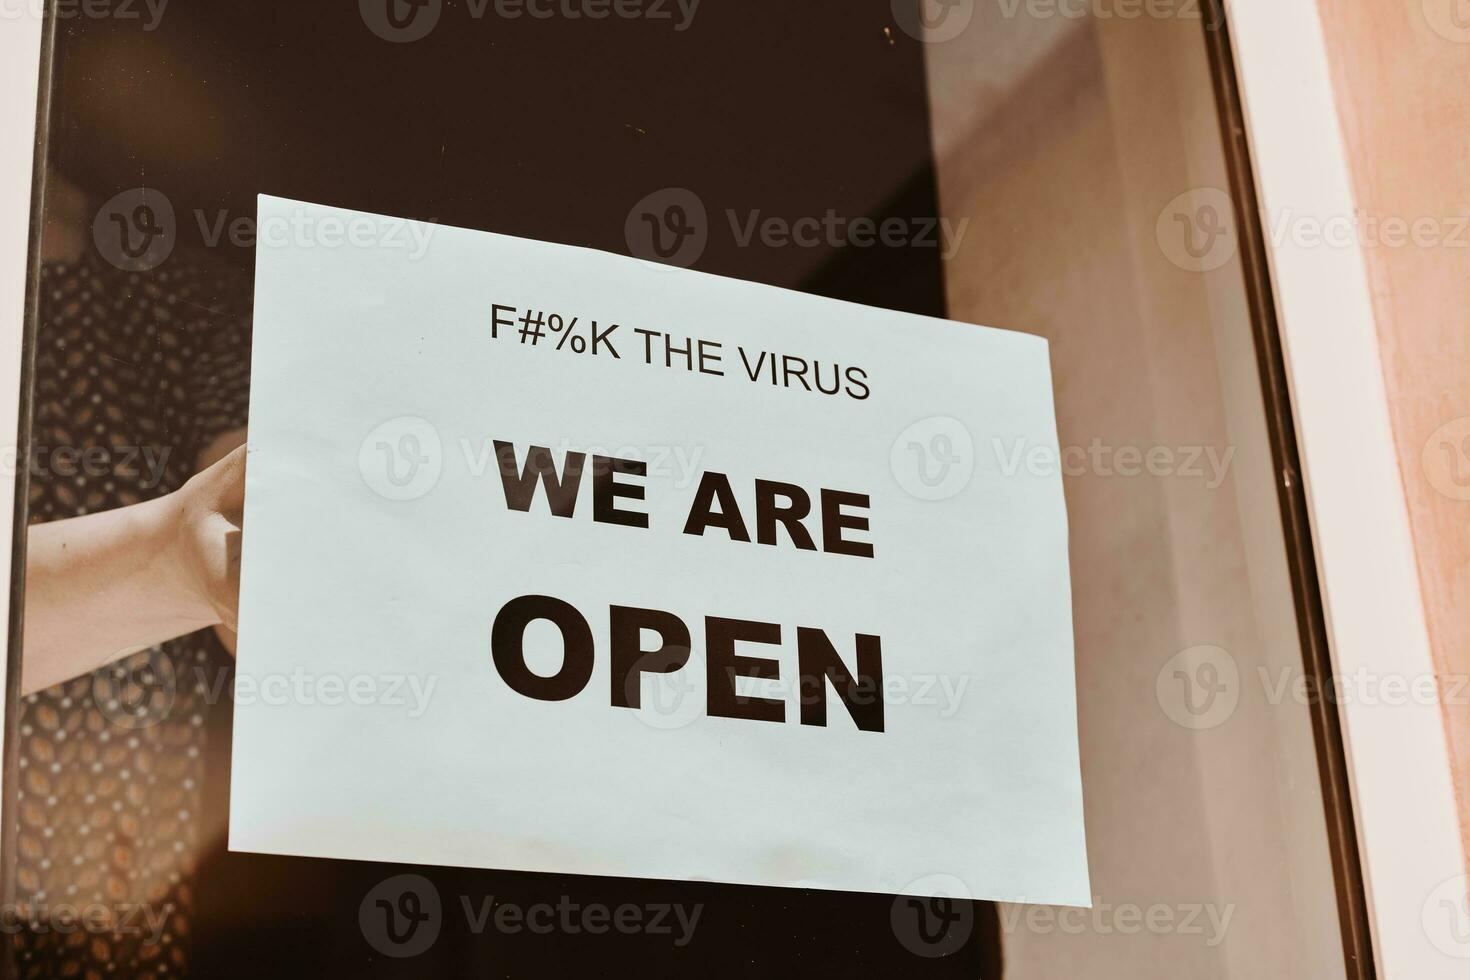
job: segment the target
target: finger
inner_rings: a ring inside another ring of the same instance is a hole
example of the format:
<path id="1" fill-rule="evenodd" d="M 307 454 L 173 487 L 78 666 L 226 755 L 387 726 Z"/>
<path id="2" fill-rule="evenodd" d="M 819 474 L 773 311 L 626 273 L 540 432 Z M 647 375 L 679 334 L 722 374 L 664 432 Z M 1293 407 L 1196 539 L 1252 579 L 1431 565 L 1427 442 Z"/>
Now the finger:
<path id="1" fill-rule="evenodd" d="M 233 450 L 211 469 L 218 469 L 218 496 L 216 500 L 216 506 L 219 512 L 236 527 L 242 526 L 243 517 L 247 448 L 244 444 Z"/>
<path id="2" fill-rule="evenodd" d="M 238 607 L 239 603 L 242 532 L 237 529 L 231 529 L 225 533 L 225 545 L 226 565 L 219 610 L 222 624 L 233 631 L 238 630 Z"/>

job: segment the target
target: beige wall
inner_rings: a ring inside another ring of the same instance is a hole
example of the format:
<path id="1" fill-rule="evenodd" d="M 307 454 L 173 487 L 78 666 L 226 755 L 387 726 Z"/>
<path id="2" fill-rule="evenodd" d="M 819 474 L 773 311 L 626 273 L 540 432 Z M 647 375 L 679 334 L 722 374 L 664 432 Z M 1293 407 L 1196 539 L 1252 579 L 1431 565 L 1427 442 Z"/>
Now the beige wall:
<path id="1" fill-rule="evenodd" d="M 1384 225 L 1361 233 L 1383 358 L 1391 411 L 1432 645 L 1445 692 L 1453 694 L 1470 674 L 1470 4 L 1459 0 L 1319 0 L 1358 210 L 1380 223 L 1399 218 L 1410 227 L 1421 221 L 1420 242 L 1395 245 Z M 1470 692 L 1462 692 L 1444 708 L 1465 841 L 1470 846 Z"/>

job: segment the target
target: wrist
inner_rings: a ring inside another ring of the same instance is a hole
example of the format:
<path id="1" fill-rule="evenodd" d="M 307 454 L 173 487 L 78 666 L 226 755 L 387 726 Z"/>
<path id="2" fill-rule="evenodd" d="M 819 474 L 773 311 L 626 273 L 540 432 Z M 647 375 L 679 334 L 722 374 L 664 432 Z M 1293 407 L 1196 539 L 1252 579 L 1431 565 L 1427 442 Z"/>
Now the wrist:
<path id="1" fill-rule="evenodd" d="M 160 592 L 167 596 L 167 603 L 176 618 L 204 629 L 219 621 L 208 591 L 204 571 L 205 562 L 199 546 L 200 537 L 196 530 L 197 518 L 190 484 L 186 484 L 178 490 L 143 504 L 143 518 L 147 525 L 146 533 L 156 559 L 151 570 Z"/>

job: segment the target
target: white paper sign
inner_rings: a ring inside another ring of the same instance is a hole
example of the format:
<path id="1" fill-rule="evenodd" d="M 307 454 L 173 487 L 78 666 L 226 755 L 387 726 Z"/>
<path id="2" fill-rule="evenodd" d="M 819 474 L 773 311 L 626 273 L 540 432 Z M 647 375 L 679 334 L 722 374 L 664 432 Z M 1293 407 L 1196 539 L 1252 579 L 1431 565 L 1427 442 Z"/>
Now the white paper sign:
<path id="1" fill-rule="evenodd" d="M 1046 344 L 1032 336 L 890 312 L 587 250 L 261 197 L 230 835 L 233 850 L 351 859 L 902 893 L 922 892 L 1071 905 L 1090 905 L 1079 772 L 1066 534 Z"/>

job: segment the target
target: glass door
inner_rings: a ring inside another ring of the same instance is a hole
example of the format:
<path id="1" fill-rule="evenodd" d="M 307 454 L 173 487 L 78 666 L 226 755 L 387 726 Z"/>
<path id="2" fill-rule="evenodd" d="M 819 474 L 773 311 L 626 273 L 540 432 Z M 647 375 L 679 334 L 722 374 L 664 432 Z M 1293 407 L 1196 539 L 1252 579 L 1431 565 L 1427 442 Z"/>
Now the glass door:
<path id="1" fill-rule="evenodd" d="M 24 626 L 26 549 L 17 546 L 6 742 L 5 861 L 12 973 L 24 977 L 591 975 L 642 967 L 660 975 L 1227 978 L 1372 975 L 1336 718 L 1312 693 L 1327 670 L 1285 393 L 1219 4 L 973 0 L 867 0 L 798 4 L 720 0 L 362 0 L 359 4 L 52 4 L 47 17 L 24 411 L 21 523 L 26 527 L 158 501 L 246 438 L 257 193 L 607 250 L 851 301 L 1038 334 L 1050 340 L 1062 453 L 956 437 L 938 419 L 914 432 L 913 478 L 932 490 L 952 465 L 1062 472 L 1070 524 L 1081 748 L 1094 907 L 909 904 L 896 896 L 404 866 L 232 853 L 226 848 L 233 666 L 228 631 L 204 630 L 167 643 L 50 669 Z M 437 938 L 410 952 L 375 911 L 380 905 L 431 915 L 404 874 L 431 882 Z M 587 910 L 627 928 L 587 929 Z"/>

